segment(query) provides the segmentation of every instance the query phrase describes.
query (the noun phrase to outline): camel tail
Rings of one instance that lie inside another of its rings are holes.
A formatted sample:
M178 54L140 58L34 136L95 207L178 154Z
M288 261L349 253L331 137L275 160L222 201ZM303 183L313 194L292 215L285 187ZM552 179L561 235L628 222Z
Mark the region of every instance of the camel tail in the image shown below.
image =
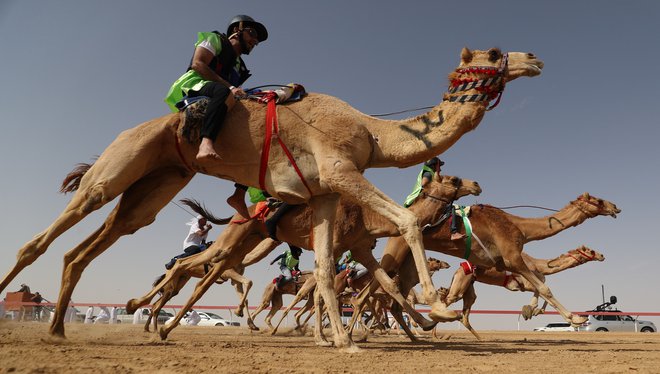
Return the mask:
M71 172L67 174L61 185L60 189L60 193L66 194L67 193L76 191L79 188L80 182L82 178L92 166L94 164L84 163L78 163Z
M181 203L187 206L196 213L201 215L205 217L209 221L215 224L222 225L226 225L231 221L232 217L224 218L217 218L204 207L198 200L185 198L180 200Z

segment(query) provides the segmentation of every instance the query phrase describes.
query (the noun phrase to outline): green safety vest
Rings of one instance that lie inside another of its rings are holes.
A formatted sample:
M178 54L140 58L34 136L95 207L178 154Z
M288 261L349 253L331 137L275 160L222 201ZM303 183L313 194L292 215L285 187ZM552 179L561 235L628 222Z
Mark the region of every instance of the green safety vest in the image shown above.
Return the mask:
M204 41L208 41L213 47L216 53L209 67L213 70L220 76L234 86L240 86L250 75L243 61L240 56L236 56L226 36L217 32L199 32L195 48ZM195 71L189 66L188 70L178 79L171 86L164 100L168 105L172 112L177 112L176 103L183 99L184 95L187 95L190 90L198 91L209 81L205 80Z
M251 204L255 204L259 202L264 201L267 199L262 190L252 187L248 187L247 191L249 195Z
M415 200L418 197L422 190L421 181L422 183L422 176L425 172L429 172L434 173L435 171L431 168L425 165L423 165L422 169L419 174L415 185L412 191L404 201L404 207L409 207Z
M284 263L287 267L287 268L292 269L299 263L299 259L294 258L290 250L287 250L286 253L286 257Z

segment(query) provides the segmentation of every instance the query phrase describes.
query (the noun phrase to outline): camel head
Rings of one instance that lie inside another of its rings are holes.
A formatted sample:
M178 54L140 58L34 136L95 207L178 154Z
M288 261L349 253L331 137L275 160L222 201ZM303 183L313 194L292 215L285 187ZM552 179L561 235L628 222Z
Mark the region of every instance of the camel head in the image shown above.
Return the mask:
M476 50L471 50L467 48L463 48L461 55L461 62L457 70L458 71L471 73L476 76L483 75L484 77L488 75L495 75L494 72L500 70L504 72L505 81L508 82L523 76L533 77L541 74L544 63L532 53L518 52L513 52L503 53L499 48L492 48L486 51ZM486 69L490 67L494 69Z
M435 173L433 180L424 187L423 191L430 196L435 196L444 200L452 201L464 196L471 195L479 196L482 190L477 182L467 179L463 179L455 176L441 175L439 176Z
M575 249L571 250L567 253L559 257L569 257L575 260L579 264L583 264L587 262L594 261L602 262L605 258L603 254L598 252L583 245ZM553 267L558 266L560 258L548 261L548 266L552 268Z
M443 261L430 257L427 259L427 263L429 271L433 272L438 270L450 268L450 266L447 262Z
M622 212L615 204L606 200L602 199L592 196L585 192L572 202L570 202L583 212L588 215L593 217L599 215L609 216L616 218L618 213Z
M450 290L444 287L441 287L436 290L436 291L441 301L446 303L446 299L448 295L449 291Z

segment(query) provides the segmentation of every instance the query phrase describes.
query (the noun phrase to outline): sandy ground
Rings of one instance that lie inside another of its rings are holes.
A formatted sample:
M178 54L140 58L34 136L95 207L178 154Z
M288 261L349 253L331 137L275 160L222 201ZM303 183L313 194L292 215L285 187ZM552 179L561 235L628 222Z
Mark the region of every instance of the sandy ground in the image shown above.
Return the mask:
M491 372L506 373L531 372L660 373L660 334L654 333L501 332L489 331L481 332L485 341L478 342L467 332L443 331L448 340L439 341L425 335L420 343L412 343L403 336L370 334L367 342L359 343L360 353L348 354L333 348L316 347L311 335L302 336L289 331L273 336L260 332L252 333L245 328L179 326L165 342L135 325L88 325L76 324L67 326L67 341L55 343L48 337L48 324L33 322L19 323L2 321L0 325L0 373L102 372L125 373L139 372L182 373L214 372L219 373L371 373L449 372L453 373Z

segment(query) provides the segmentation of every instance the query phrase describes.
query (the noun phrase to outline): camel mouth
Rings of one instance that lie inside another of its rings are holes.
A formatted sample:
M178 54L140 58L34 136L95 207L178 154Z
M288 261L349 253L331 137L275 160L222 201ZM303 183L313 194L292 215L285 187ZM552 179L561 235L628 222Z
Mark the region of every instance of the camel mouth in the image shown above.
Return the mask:
M526 64L530 71L533 77L541 74L542 73L543 63L539 61L540 62L530 63L526 63Z

